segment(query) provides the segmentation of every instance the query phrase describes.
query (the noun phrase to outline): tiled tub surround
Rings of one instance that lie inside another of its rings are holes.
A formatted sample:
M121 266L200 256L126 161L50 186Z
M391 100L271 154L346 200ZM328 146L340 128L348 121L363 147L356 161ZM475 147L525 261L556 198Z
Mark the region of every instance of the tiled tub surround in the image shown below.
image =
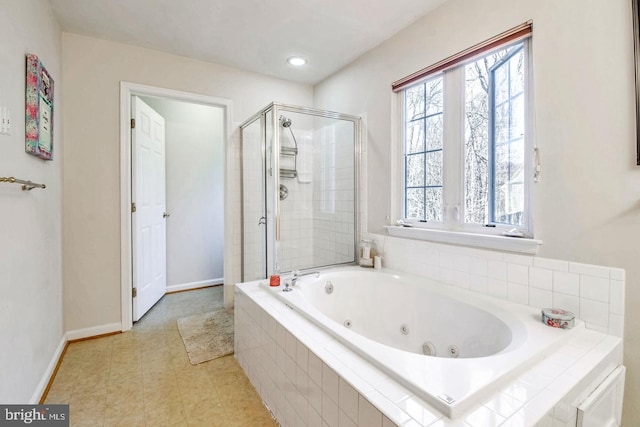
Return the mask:
M414 394L448 417L454 418L476 404L481 398L499 387L553 350L577 331L584 328L584 323L579 321L573 330L549 328L536 319L540 314L535 309L458 289L440 286L437 282L415 276L353 266L324 271L318 278L311 276L301 278L292 292L282 292L282 289L261 285L286 304L306 315L319 326L410 390ZM422 350L426 341L433 352L440 357L425 357ZM449 350L455 345L456 358L450 357ZM331 286L330 293L326 292L325 286ZM447 375L432 375L441 371Z
M257 282L236 285L236 357L265 402L282 426L421 426L490 426L494 425L531 426L564 425L575 420L575 408L598 383L621 362L621 339L595 331L577 330L555 351L517 377L506 383L455 419L448 418L351 350L309 320L274 297Z
M368 234L363 237L374 240L383 258L384 267L436 280L444 284L537 308L556 307L570 311L585 322L587 328L619 337L623 337L625 271L620 269L524 255L420 241L375 234Z

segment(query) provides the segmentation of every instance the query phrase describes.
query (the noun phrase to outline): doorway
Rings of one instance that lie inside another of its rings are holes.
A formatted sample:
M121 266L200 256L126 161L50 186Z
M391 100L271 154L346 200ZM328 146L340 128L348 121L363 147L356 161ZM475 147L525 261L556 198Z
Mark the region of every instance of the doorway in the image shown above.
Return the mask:
M217 155L220 165L214 173L218 190L215 215L224 224L214 238L219 242L224 240L222 255L230 252L228 239L224 239L223 230L228 229L229 215L225 212L229 206L226 179L230 124L230 100L148 86L121 82L121 184L121 297L122 331L130 330L135 319L141 317L140 312L134 317L134 286L137 281L136 247L132 243L136 230L136 221L132 219L133 199L136 195L136 177L129 166L135 159L134 138L132 138L132 101L140 98L167 117L167 205L165 210L169 245L165 253L169 255L168 261L167 289L173 291L189 289L226 282L228 257L223 255L224 265L215 265L216 274L202 271L204 263L200 265L200 278L206 275L206 279L198 279L188 267L180 268L190 253L207 252L201 247L203 235L212 233L202 233L202 217L200 223L186 217L190 212L197 216L198 209L193 208L200 195L207 195L207 189L203 187L202 179L197 186L193 181L198 177L188 176L189 172L176 174L176 170L190 170L185 164L190 165L193 173L207 173L206 162L200 163L200 169L194 167L193 146L190 153L178 151L181 141L174 142L173 149L170 141L179 130L188 133L190 138L207 137L193 126L193 116L200 112L216 110L222 128ZM174 268L170 268L172 256L176 260ZM185 195L186 190L192 190L194 194ZM208 175L204 181L214 178ZM171 165L175 166L172 177ZM209 153L202 153L204 158ZM184 227L191 224L190 229ZM214 252L210 258L216 257Z

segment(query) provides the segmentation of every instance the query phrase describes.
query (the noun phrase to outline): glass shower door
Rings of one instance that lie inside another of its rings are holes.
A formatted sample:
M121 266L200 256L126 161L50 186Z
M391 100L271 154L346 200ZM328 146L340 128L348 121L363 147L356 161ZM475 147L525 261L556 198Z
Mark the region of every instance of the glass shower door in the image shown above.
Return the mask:
M280 195L279 206L279 221L280 231L276 249L279 269L283 272L350 263L355 262L356 222L356 168L355 164L356 122L282 108L277 111L279 118L279 167L281 172L279 176Z
M357 182L359 163L359 117L273 103L241 125L242 154L242 281L261 280L273 274L356 262L356 242L359 231L356 220L358 211Z
M264 114L242 129L242 178L243 186L242 190L243 222L243 261L243 281L257 280L265 278L267 273L267 261L266 257L267 245L267 228L265 198L266 200L265 169L265 159Z

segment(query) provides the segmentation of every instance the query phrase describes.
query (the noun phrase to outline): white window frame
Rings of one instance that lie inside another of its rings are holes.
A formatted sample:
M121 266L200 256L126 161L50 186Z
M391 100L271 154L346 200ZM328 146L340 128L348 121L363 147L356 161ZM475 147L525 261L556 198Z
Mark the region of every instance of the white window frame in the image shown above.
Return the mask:
M464 94L464 66L492 52L488 51L445 71L444 86L443 199L443 222L432 222L424 223L404 218L405 176L404 152L405 136L404 97L406 88L392 94L392 130L394 137L391 156L392 162L392 187L395 193L392 198L392 211L396 219L412 227L388 227L390 234L418 239L491 248L528 253L536 253L541 242L534 239L533 221L534 199L533 195L535 146L533 118L534 102L533 93L532 54L531 37L516 42L524 43L526 75L525 82L525 128L524 153L525 181L524 185L525 199L525 213L524 224L520 227L496 223L489 227L479 224L469 224L464 222ZM524 238L504 237L515 228L523 234ZM422 83L435 77L435 73L414 83ZM495 50L502 50L515 42L498 46Z

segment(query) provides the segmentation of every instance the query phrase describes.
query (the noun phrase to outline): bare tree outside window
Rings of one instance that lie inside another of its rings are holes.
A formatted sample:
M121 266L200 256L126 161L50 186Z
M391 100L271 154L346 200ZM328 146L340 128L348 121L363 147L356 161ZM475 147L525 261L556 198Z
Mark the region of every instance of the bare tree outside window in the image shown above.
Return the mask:
M524 167L524 52L522 44L495 52L465 66L465 135L464 154L465 158L464 207L464 222L479 224L500 223L518 225L523 225L524 197L523 179Z
M443 222L444 210L443 191L462 192L464 213L462 220L465 224L493 225L498 224L521 226L525 224L525 191L524 184L525 160L525 44L521 42L487 54L474 61L460 66L463 73L444 72L404 90L405 133L404 150L404 214L406 218L424 222ZM443 145L462 143L464 169L462 173L464 177L463 188L451 190L443 189ZM464 103L448 106L445 113L443 102L444 80L449 84L463 83ZM449 120L463 128L463 141L456 140L458 132L449 133L445 142L443 114L450 114ZM463 122L456 118L456 112L463 112Z
M429 222L434 221L442 222L443 212L443 197L442 192L443 178L443 80L441 76L409 88L405 93L405 217Z

